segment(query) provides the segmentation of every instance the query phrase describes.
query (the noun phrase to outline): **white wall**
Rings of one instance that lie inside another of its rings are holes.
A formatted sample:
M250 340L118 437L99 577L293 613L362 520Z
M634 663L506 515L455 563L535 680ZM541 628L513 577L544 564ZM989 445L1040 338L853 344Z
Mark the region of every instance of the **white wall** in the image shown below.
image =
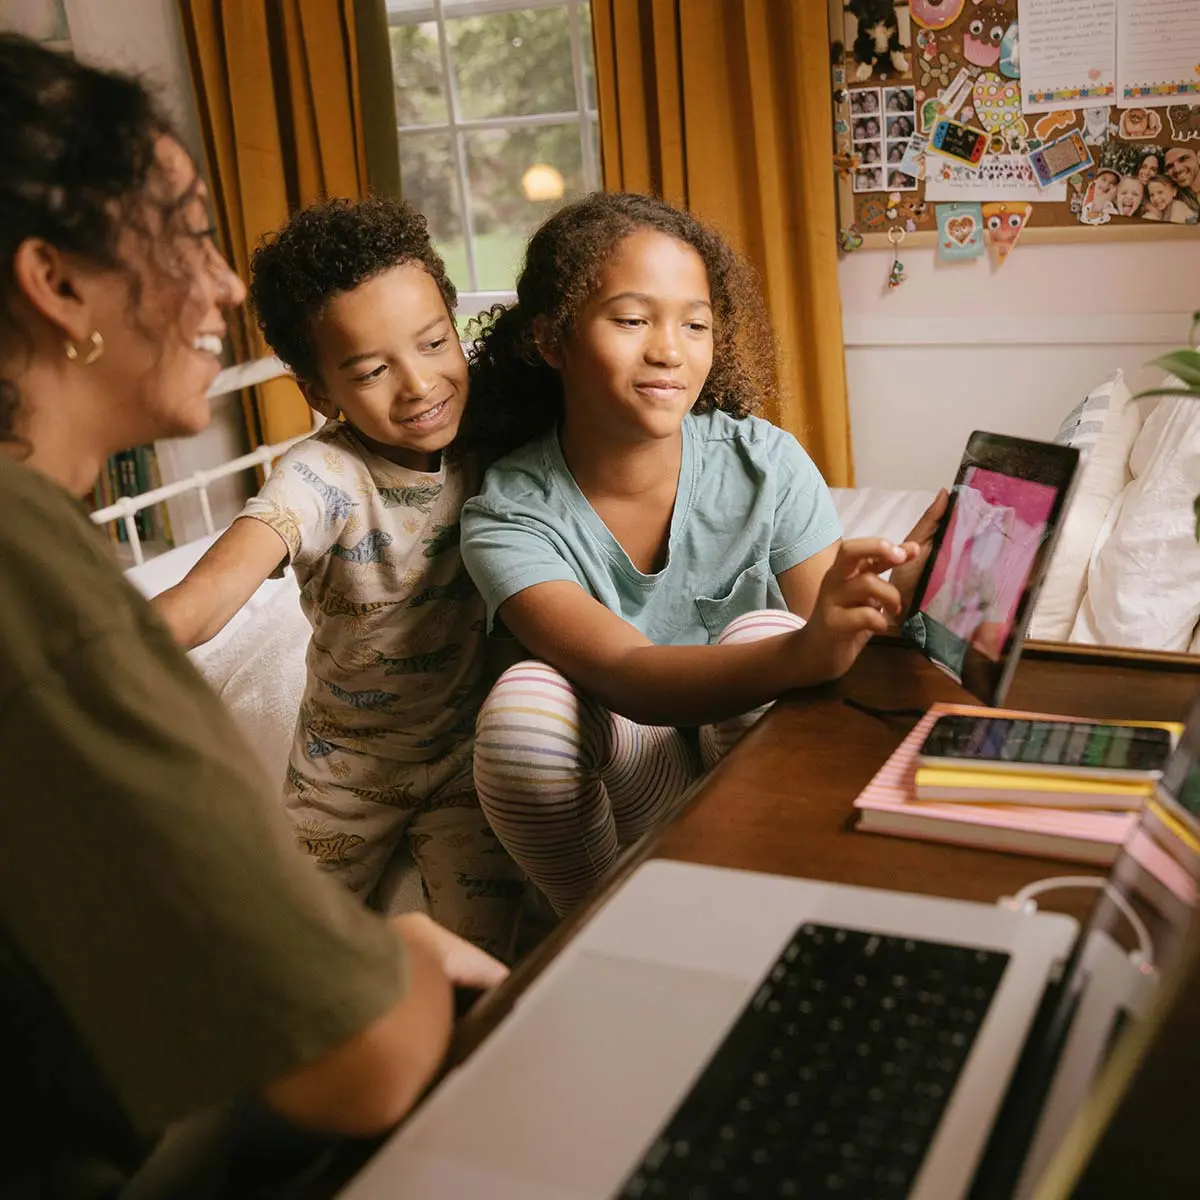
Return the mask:
M63 0L74 50L79 59L138 73L157 91L159 98L197 162L203 164L196 106L187 62L186 49L175 0ZM247 448L244 424L237 398L225 397L215 402L213 419L207 430L193 438L158 442L159 466L166 481L172 481L238 456ZM209 491L215 521L222 526L238 512L248 491L248 476L215 482ZM183 497L168 504L176 541L181 543L203 534L199 503L193 498Z
M1192 312L1200 307L1200 231L1194 240L1125 242L1102 245L1018 245L1000 272L986 258L963 263L939 263L934 247L900 250L908 279L892 293L886 287L892 252L859 250L843 259L840 268L854 455L858 485L930 489L951 481L968 434L976 429L1049 438L1075 403L1119 366L1133 391L1157 381L1144 362L1186 342Z

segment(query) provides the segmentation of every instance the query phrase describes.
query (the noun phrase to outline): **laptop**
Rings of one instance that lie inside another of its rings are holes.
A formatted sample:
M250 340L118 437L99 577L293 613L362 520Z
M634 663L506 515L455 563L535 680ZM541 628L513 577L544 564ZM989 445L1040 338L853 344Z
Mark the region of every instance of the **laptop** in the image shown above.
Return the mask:
M495 1200L591 1200L651 1197L916 1197L922 1200L1030 1196L1120 1037L1145 1012L1192 926L1200 857L1200 702L1150 809L1116 862L1083 929L1067 916L667 861L644 863L578 933L468 1061L450 1073L341 1194L342 1200L438 1200L482 1196Z

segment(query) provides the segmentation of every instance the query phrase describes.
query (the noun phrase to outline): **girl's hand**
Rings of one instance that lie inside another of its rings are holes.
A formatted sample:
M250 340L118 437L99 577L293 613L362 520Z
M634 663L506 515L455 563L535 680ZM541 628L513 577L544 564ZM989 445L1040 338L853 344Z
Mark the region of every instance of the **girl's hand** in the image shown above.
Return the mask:
M898 546L886 539L864 538L844 542L822 582L810 621L802 633L810 663L819 678L826 680L838 679L847 671L872 635L889 629L889 615L896 619L902 611L902 595L895 585L880 578L880 573L890 569L898 570L915 559L920 552L919 544L910 541Z
M892 572L891 581L898 590L901 598L901 608L897 616L898 621L904 620L909 614L916 589L932 549L933 539L948 507L950 494L943 488L907 536L904 544L916 544L918 553Z

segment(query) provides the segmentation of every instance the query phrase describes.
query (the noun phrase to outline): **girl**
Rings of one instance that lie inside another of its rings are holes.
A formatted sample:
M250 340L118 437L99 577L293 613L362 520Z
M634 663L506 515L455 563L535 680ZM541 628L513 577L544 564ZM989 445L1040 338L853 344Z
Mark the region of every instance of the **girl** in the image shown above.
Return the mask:
M575 905L611 866L619 849L668 815L700 764L712 765L780 693L842 676L869 638L902 610L901 589L877 573L904 563L900 586L911 586L919 546L872 539L840 544L840 525L824 482L794 437L750 415L773 390L770 338L749 271L719 236L688 215L650 197L609 193L589 196L552 216L530 240L515 307L493 310L472 354L472 383L463 437L500 453L522 447L489 468L481 494L463 507L463 559L485 598L490 628L511 634L532 659L508 669L486 700L477 725L475 772L479 797L497 835L561 914ZM912 536L930 537L944 501L941 497Z
M1195 215L1186 203L1179 198L1179 189L1175 182L1166 175L1160 175L1151 180L1147 188L1145 208L1142 214L1143 219L1182 224L1192 223L1195 219Z

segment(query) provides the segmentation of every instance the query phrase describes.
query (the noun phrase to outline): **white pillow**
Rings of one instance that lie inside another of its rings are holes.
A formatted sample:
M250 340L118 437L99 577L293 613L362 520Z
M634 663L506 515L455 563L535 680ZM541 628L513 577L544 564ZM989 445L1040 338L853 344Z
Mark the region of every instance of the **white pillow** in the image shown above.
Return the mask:
M1073 499L1067 513L1030 622L1028 637L1055 642L1068 639L1086 589L1088 567L1096 539L1110 509L1129 480L1128 458L1142 425L1143 411L1138 404L1129 404L1130 392L1119 369L1114 376L1097 387L1068 417L1055 440L1077 446L1085 456Z
M1072 640L1168 651L1188 651L1200 616L1200 546L1196 538L1194 499L1200 488L1200 399L1167 396L1160 400L1146 421L1129 458L1137 475L1129 482L1097 541L1089 571L1087 594L1072 634Z

